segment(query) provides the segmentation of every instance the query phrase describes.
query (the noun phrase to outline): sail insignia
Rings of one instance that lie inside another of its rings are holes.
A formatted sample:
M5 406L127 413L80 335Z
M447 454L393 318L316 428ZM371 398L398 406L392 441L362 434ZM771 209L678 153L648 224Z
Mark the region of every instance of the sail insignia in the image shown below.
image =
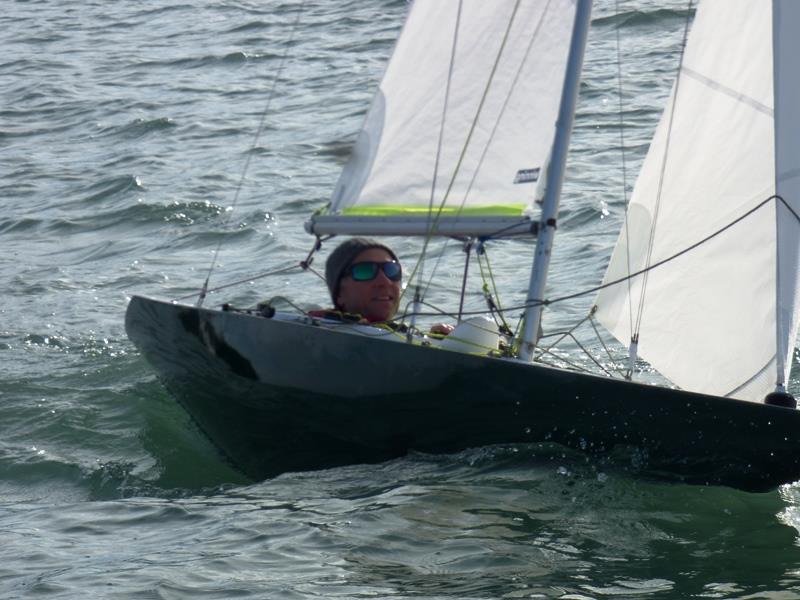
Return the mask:
M539 179L541 168L533 168L531 169L523 169L518 171L514 179L514 183L517 184L537 182Z

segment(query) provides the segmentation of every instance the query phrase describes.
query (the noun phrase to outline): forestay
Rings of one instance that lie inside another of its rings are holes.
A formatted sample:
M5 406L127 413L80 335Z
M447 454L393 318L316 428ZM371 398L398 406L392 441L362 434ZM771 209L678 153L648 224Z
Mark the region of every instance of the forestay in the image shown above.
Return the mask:
M502 235L536 232L530 217L535 199L543 194L543 178L553 140L575 10L575 0L415 0L392 57L349 160L335 188L329 208L311 219L306 228L317 234Z
M604 280L610 282L653 265L699 242L777 193L795 212L800 212L800 74L794 61L800 53L800 3L793 0L702 0L696 15L679 76L633 192L627 218ZM797 329L798 241L800 230L795 215L779 201L769 201L732 227L693 250L630 281L603 290L597 298L598 318L621 342L628 344L634 331L639 333L639 354L682 389L757 401L787 380Z

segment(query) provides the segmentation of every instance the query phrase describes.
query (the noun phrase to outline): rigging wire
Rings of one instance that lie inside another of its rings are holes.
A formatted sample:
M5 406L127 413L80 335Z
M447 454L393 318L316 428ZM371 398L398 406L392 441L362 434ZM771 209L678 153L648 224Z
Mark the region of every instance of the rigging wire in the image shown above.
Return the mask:
M786 204L780 196L771 196L743 215L718 231L697 243L668 258L654 264L649 265L652 255L652 242L650 245L647 261L648 267L632 274L630 272L630 257L628 257L628 276L598 287L574 294L550 300L544 300L535 304L552 304L588 294L599 290L622 282L627 281L630 289L630 283L633 278L644 274L646 282L649 271L666 263L694 249L727 229L751 214L773 199L780 201ZM217 287L212 290L208 290L208 285L211 274L215 266L221 246L223 240L220 240L217 246L212 263L205 281L198 303L199 306L207 293L234 286L245 282L275 274L291 271L300 268L296 265L274 271L265 273L236 282ZM626 180L626 172L624 148L624 136L621 109L620 112L620 140L623 156L623 195L625 195L627 187ZM440 206L435 218L438 219L441 214L454 183L455 179L461 166L461 161L460 159L453 175L442 203ZM256 144L263 129L267 113L271 103L275 87L275 81L272 87L265 112L262 114L261 121L255 138L254 145ZM235 195L233 206L235 207L242 186L250 163L252 153L248 153L246 162L243 174ZM436 223L432 215L434 214L433 203L437 176L434 176L430 210L429 215L431 215L432 223ZM472 179L459 209L459 213L464 205L477 175L477 170ZM517 310L531 304L528 303L519 307L513 307L504 309L498 306L498 311L500 315L509 310ZM684 42L681 52L681 65L683 62L683 54L685 50L686 36L688 32L688 23L687 28L684 33ZM437 259L436 264L426 287L425 292L429 288L436 269L439 263ZM619 85L620 105L622 105L622 94L621 73L619 76ZM637 332L641 321L641 315L643 307L640 302L639 314L637 325ZM286 57L285 53L281 62L276 80L279 79L283 66L283 61ZM663 180L663 174L666 167L666 152L662 166L662 182ZM655 222L655 217L651 231L651 243L655 232ZM469 143L469 136L462 152L462 159ZM480 114L480 107L473 123L474 128ZM617 40L618 44L617 48L618 56L620 51L619 44L619 31L617 31ZM481 158L481 163L491 140L491 135L490 140L487 145ZM425 241L425 248L431 236L429 228L429 233ZM797 219L797 216L787 204L787 207ZM467 314L485 314L485 310L478 313L464 313ZM627 216L625 220L626 234L628 225ZM299 12L295 24L295 29L300 17ZM678 85L676 81L676 89L675 96L677 99ZM439 156L437 152L437 164L436 169L438 170ZM644 285L641 300L643 303L644 295ZM180 299L192 297L197 294L193 294ZM444 129L444 114L443 116L442 133ZM660 201L661 184L659 186L659 199ZM689 7L691 12L692 1L690 0ZM420 269L420 279L422 276L422 269ZM291 45L292 38L290 38L289 45ZM669 138L667 144L667 150L669 146ZM441 314L448 314L442 310ZM655 214L657 218L658 211L656 210ZM294 37L294 29L291 36ZM673 111L676 109L673 104ZM445 113L446 111L446 101L445 103ZM425 253L423 248L423 258ZM680 71L678 77L680 80ZM444 248L440 257L444 252Z
M624 283L658 268L692 251L715 238L730 229L773 201L782 204L800 225L800 216L781 195L771 195L735 219L704 238L676 253L627 276L574 293L550 299L525 303L504 308L498 305L494 310L501 315L510 312L523 310L529 306L544 305L551 305L595 293L603 289ZM209 291L215 291L231 287L269 276L288 272L304 270L302 265L297 264L261 274L217 287ZM409 311L407 305L402 315L402 319L414 316L456 316L452 312L442 309L424 301L419 304L433 308L436 312ZM463 316L473 316L491 314L491 310L463 311ZM313 269L308 269L322 279L325 278ZM195 296L191 295L176 299L181 300Z
M423 280L424 266L426 252L431 237L430 233L435 225L433 218L433 209L439 168L444 140L445 129L448 111L449 99L455 66L455 62L463 4L463 0L459 0L454 28L450 62L448 66L448 71L442 110L441 124L439 132L429 200L427 234L424 239L421 254L409 277L410 283L416 274L419 270L418 282ZM422 296L419 284L416 284L415 301L420 302ZM401 298L406 290L401 291Z
M443 136L451 79L454 68L457 37L459 22L457 21L446 90L445 102L436 161L429 205L427 233L424 238L421 256L411 273L410 279L414 277L424 258L429 244L433 236L433 231L442 215L445 205L449 198L460 170L487 99L493 81L498 69L499 64L510 35L511 28L514 22L521 0L516 1L507 27L485 85L473 119L443 197L435 211L433 205L435 193L435 187L438 176L438 166ZM459 2L458 18L460 18L462 2ZM418 278L423 279L421 271Z
M235 191L233 201L222 228L226 228L237 204L255 149L265 126L267 114L269 113L277 85L283 71L289 51L292 45L298 26L301 17L305 8L306 0L302 0L298 12L291 29L289 37L279 63L278 68L268 95L266 106L260 117L260 121L249 152L248 151L240 179ZM215 250L204 282L199 294L191 294L198 296L197 306L200 307L209 291L208 287L211 275L216 266L223 241L221 236Z
M548 13L551 1L548 0L532 33L527 47L520 62L502 105L496 117L491 131L484 145L483 150L474 171L455 216L460 216L462 212L487 155L514 91L520 79L521 75L531 53L534 44L538 39L545 17ZM423 294L425 295L430 287L448 244L450 240L447 240L440 251ZM519 225L515 224L498 230L498 234L492 234L485 239L501 234L506 230L515 228ZM508 31L510 31L519 3L518 1L509 21ZM453 175L453 180L458 174L458 166ZM499 53L495 64L499 63L500 55ZM473 121L477 123L479 112ZM443 203L447 201L446 196Z
M208 293L212 293L247 283L270 276L295 271L302 271L303 269L302 265L298 264L294 264L289 266L266 272L225 284L206 290ZM191 298L196 297L197 293L196 292L180 297L174 299L173 302L177 302Z
M529 306L544 305L551 305L595 293L603 289L617 285L656 269L692 251L715 238L744 220L768 204L773 201L780 203L786 208L795 220L800 224L800 216L781 195L771 195L729 223L695 243L678 252L634 273L603 284L574 293L554 298L507 307L496 306L494 310L499 314L523 310ZM455 317L454 313L437 307L432 304L422 301L420 305L432 308L436 312L409 311L409 302L402 313L401 320L415 316L446 316ZM302 266L298 264L264 273L215 288L210 291L216 291L272 275L290 272L294 270L303 270ZM475 316L491 314L491 310L463 311L462 316ZM319 277L324 278L313 269L309 269ZM176 300L180 300L195 296L193 294ZM550 334L542 337L549 337L554 334Z
M508 313L507 312L523 310L531 306L550 305L562 302L595 293L603 289L624 283L633 278L641 276L681 257L715 238L744 220L771 202L779 202L786 208L798 223L800 223L800 216L781 195L771 195L741 215L704 238L661 260L626 276L574 293L550 299L529 302L505 308L498 308L498 312ZM488 314L486 310L479 311L464 311L464 315L470 316ZM421 316L432 316L436 314L448 314L445 310L438 313L417 313Z
M617 69L618 99L618 108L620 139L620 145L622 176L622 197L625 208L624 221L626 260L627 273L630 274L631 270L631 265L630 244L626 242L630 239L629 230L629 203L627 195L627 173L625 136L624 133L625 125L623 116L624 104L623 98L621 38L620 33L620 27L616 26L616 35ZM634 330L633 321L633 308L632 303L628 302L629 314L629 329L633 335ZM615 5L618 18L620 14L619 0L616 0ZM629 279L628 284L628 295L631 296L631 282Z
M691 11L694 0L689 0L687 9L682 42L680 52L672 104L670 113L665 146L660 168L658 187L651 226L645 265L649 265L651 260L654 247L655 235L658 219L665 175L669 153L675 114L678 102L683 64L691 20ZM646 270L642 283L635 328L631 330L637 341L642 322L648 278Z
M630 374L621 368L610 350L604 340L603 337L598 329L596 321L593 317L594 315L594 310L590 314L589 322L594 332L597 339L601 345L610 361L611 361L617 373L626 379L630 379Z
M564 301L597 292L603 289L626 282L631 279L646 274L655 269L680 257L708 242L745 219L772 201L781 202L799 223L800 217L780 195L771 195L735 219L711 234L678 252L627 276L569 295L541 301L542 304L551 304ZM526 308L526 304L506 310L512 310Z
M571 330L557 335L563 335L558 341L536 355L534 361L553 366L558 366L551 363L546 363L542 360L542 356L547 355L553 356L558 360L563 362L574 370L578 371L589 372L589 370L568 360L567 359L552 352L553 347L568 336L578 348L601 370L609 377L613 377L615 375L595 358L593 354L576 338Z
M800 223L800 215L779 195L771 195L735 219L706 237L676 253L643 269L622 278L572 294L536 302L541 305L550 305L594 293L602 289L626 282L632 278L643 275L668 263L694 250L730 229L773 201L782 204L797 222ZM536 359L538 363L551 364L541 358L545 355L552 355L558 360L574 369L589 372L585 368L575 364L561 356L552 353L552 349L564 339L568 337L603 371L610 376L615 375L595 358L572 333L586 321L590 321L596 335L618 374L627 379L613 355L603 340L592 317L594 313L590 312L586 317L566 332L558 332L542 336L542 339L558 336L558 340L546 348L542 348ZM402 319L417 316L456 316L450 312L423 301L420 305L432 308L436 312L408 311L410 303L406 305ZM498 306L494 309L501 315L506 312L523 310L534 303L527 303L520 305L503 308ZM461 316L484 315L493 311L492 310L464 311ZM517 339L516 332L513 339Z

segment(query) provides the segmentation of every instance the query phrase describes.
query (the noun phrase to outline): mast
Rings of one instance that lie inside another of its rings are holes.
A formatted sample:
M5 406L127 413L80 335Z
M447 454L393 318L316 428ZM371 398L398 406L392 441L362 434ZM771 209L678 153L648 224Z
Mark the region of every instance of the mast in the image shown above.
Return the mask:
M591 0L577 0L577 5L565 76L550 163L547 170L547 187L543 201L540 223L526 304L519 358L528 362L532 360L542 316L544 292L554 238L565 165L574 118L574 113L579 87L586 41L590 24L592 4Z
M800 261L796 221L790 213L798 207L798 185L795 177L786 176L797 169L797 135L798 112L796 108L800 96L796 83L796 74L792 59L796 53L797 42L793 32L800 18L800 12L796 3L783 0L772 0L772 38L774 119L775 193L781 199L775 206L776 228L776 359L775 390L765 396L764 403L796 408L795 398L786 392L798 326L798 265Z

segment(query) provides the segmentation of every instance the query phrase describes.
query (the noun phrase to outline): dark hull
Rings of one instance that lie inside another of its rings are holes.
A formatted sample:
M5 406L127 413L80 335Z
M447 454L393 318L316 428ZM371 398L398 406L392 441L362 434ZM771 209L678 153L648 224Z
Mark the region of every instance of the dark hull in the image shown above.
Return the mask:
M162 381L232 464L256 481L285 472L387 460L414 450L431 453L444 453L493 444L552 442L594 454L608 455L615 449L635 449L639 471L691 483L723 485L759 492L800 479L800 411L708 396L543 367L352 335L307 324L177 305L134 296L128 308L125 322L128 335L159 374Z

